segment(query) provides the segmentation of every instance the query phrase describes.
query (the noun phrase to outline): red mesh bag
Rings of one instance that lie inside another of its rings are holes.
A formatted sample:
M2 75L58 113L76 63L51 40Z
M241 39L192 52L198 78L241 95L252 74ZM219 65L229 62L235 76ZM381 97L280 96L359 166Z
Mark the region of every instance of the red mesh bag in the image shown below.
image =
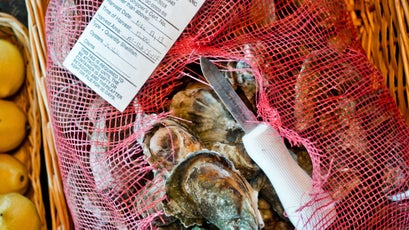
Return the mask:
M328 229L406 229L409 225L409 131L388 91L382 83L382 76L368 61L361 47L347 11L342 1L319 0L290 0L206 1L200 10L125 111L121 113L102 99L62 66L62 62L102 2L94 0L50 0L46 20L48 55L47 91L64 189L76 229L157 229L168 218L160 207L166 196L163 185L166 176L161 176L156 164L149 164L140 140L158 123L171 116L169 108L174 94L185 87L188 81L205 81L197 69L199 57L204 56L210 58L226 72L241 71L224 64L233 61L245 63L246 71L253 75L257 84L257 92L254 99L258 117L278 129L290 148L305 148L311 161L314 188L325 190L334 199L337 215ZM273 222L263 221L266 229L292 228L287 222ZM285 219L285 213L276 213ZM167 122L163 127L170 127Z

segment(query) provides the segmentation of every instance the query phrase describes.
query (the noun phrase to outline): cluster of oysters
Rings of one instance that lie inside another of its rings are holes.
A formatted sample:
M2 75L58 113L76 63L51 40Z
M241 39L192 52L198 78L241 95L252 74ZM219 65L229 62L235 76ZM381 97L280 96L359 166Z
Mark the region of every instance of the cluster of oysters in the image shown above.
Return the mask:
M242 129L226 109L210 87L197 81L190 81L185 88L175 93L169 107L170 116L159 121L145 135L143 139L143 151L148 161L155 169L154 173L158 182L151 190L162 191L167 198L157 206L165 214L154 223L161 229L293 229L271 184L259 167L250 159L245 150L241 140L244 134ZM255 109L256 83L254 77L245 62L230 62L225 66L235 71L226 71L225 75L239 94L243 96L251 108ZM298 149L292 149L293 156L307 172L311 173L311 163L306 151Z

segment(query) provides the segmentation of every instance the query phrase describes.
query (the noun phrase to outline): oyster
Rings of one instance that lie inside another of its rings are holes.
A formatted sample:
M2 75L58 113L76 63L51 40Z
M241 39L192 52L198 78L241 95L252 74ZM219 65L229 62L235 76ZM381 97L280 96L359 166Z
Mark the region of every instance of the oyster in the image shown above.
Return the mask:
M188 85L184 90L180 91L173 96L172 101L169 108L172 115L190 121L187 125L189 126L192 131L198 135L204 145L206 146L210 143L218 142L231 143L236 143L241 142L242 132L240 127L223 105L214 94L213 90L209 86L196 82Z
M172 170L171 174L166 183L166 194L168 199L164 201L164 210L167 215L175 216L187 227L197 225L201 226L207 221L221 229L258 229L264 226L260 213L257 207L257 193L234 167L232 162L218 153L206 150L202 150L190 154Z
M170 108L173 115L180 117L188 121L186 124L195 135L196 133L205 148L209 149L222 154L234 163L234 165L242 174L245 178L249 179L261 169L253 162L246 152L242 143L243 131L223 105L210 87L199 83L194 83L189 85L183 90L177 93L173 98Z
M153 183L143 189L143 196L141 200L145 200L153 196L157 197L160 202L154 203L148 213L151 214L158 210L163 210L162 198L165 194L165 181L173 167L184 159L188 153L202 149L202 146L198 138L189 131L182 123L170 118L163 118L152 127L143 137L143 152L147 159L148 163L155 168L154 173ZM175 221L175 217L167 217L164 215L160 215L153 221L156 226L166 226ZM143 202L141 206L146 206Z
M221 154L225 157L232 161L236 169L240 171L240 172L246 179L250 180L261 171L259 167L254 163L248 155L244 148L244 147L241 143L235 144L229 144L218 142L216 142L211 145L209 149L213 151L217 152Z
M170 172L176 164L185 158L188 153L202 149L202 146L198 138L194 135L181 123L169 118L165 118L153 126L153 127L149 132L145 134L143 142L144 146L143 151L148 158L148 162L153 166L159 170L164 169L168 172Z

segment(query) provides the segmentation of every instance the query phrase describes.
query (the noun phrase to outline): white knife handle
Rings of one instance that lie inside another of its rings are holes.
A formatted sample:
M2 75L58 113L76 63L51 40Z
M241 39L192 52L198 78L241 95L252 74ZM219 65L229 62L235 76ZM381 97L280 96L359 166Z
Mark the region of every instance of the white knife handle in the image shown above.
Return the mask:
M267 124L261 124L243 137L243 143L249 155L259 166L264 172L274 187L287 215L294 226L298 229L325 229L333 222L336 217L336 213L334 203L328 194L323 193L311 204L309 203L312 198L311 194L313 190L312 179L296 162L290 154L277 131Z

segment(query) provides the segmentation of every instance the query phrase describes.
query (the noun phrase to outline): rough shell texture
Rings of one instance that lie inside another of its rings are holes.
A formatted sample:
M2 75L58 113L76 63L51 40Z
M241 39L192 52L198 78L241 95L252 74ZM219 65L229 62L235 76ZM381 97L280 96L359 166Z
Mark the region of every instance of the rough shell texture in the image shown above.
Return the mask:
M233 143L241 140L240 131L238 135L233 131L241 129L222 104L214 94L214 93L210 87L196 82L188 85L185 89L175 94L170 105L170 112L175 116L192 122L188 124L192 131L198 135L204 145L215 142L226 141Z
M189 154L187 158L175 167L167 181L167 186L166 194L168 199L164 204L166 214L178 217L185 226L201 225L207 221L215 225L220 229L258 229L264 225L261 216L257 207L257 193L234 167L231 161L215 152L204 150Z
M257 175L260 170L260 169L251 159L248 155L244 148L244 146L240 143L235 145L218 142L215 142L210 148L210 150L217 152L221 154L225 157L232 161L236 169L239 170L242 175L247 179L251 179L256 175Z
M184 159L187 154L199 150L203 148L198 138L194 135L181 123L168 118L169 119L163 119L155 125L153 127L145 136L143 142L145 147L143 149L145 154L148 158L148 162L156 168L163 168L170 172L177 163Z
M201 142L205 148L220 153L233 162L235 166L245 178L249 179L259 171L259 167L252 161L246 152L242 143L243 131L223 105L210 87L199 83L194 83L189 85L183 90L178 92L173 98L170 107L172 114L187 120L186 125L199 137Z

